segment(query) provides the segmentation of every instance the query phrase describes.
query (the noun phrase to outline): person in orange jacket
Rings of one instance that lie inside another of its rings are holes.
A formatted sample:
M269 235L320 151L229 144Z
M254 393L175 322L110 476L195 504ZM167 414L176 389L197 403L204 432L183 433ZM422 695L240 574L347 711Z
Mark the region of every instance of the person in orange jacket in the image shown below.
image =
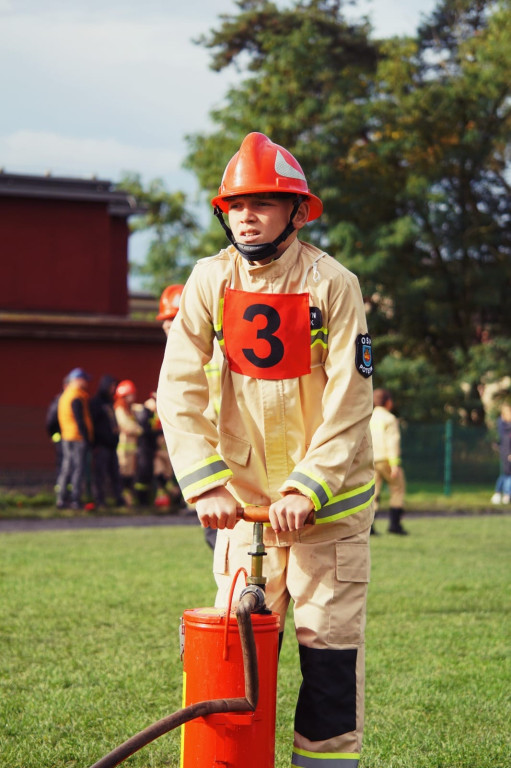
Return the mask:
M374 513L374 470L369 423L372 411L372 344L357 278L324 251L298 239L299 230L322 214L322 201L310 192L301 165L288 150L259 133L250 133L226 167L218 193L211 202L231 244L216 255L197 262L181 296L179 311L169 332L156 398L170 456L185 499L196 507L202 526L218 529L213 568L218 588L216 606L226 608L232 579L241 566L250 572L251 524L238 519L238 508L247 505L269 506L270 525L264 527L266 592L266 606L279 614L282 630L290 601L294 601L294 621L303 678L296 707L292 764L313 768L356 768L360 759L364 713L364 637L367 591L370 571L369 540ZM212 358L215 337L224 353L219 428L205 414L210 395L204 365ZM242 586L237 580L235 601ZM307 523L313 511L316 524Z
M93 438L93 427L89 407L89 397L88 388L91 376L81 368L75 368L67 376L67 384L58 401L58 421L61 430L62 462L56 485L57 492L56 505L60 510L67 506L67 496L68 484L72 485L70 507L75 510L82 508L82 492L88 457Z

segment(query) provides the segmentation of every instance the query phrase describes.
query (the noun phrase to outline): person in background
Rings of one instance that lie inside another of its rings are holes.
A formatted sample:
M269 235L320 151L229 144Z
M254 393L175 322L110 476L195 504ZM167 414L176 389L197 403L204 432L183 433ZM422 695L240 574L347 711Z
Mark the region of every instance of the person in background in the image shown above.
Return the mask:
M120 471L124 502L129 506L134 506L136 501L134 488L136 469L137 441L143 430L136 418L135 409L135 403L137 392L135 385L131 380L123 380L118 383L115 393L114 409L119 431L119 442L117 448L117 453Z
M511 500L511 403L504 403L501 407L500 414L497 420L497 426L499 450L500 454L500 473L495 486L495 490L491 499L491 504L509 504Z
M91 376L81 368L74 368L67 376L67 384L58 402L58 422L60 426L62 439L62 465L57 481L57 491L56 506L60 509L66 509L68 484L71 485L71 499L70 508L75 510L82 509L82 492L89 451L93 440L93 427L89 407L89 397L88 388Z
M58 403L61 396L67 385L67 377L64 377L61 390L52 400L46 412L45 423L46 431L54 446L55 454L55 491L57 484L57 479L60 472L62 461L62 438L60 426L58 419Z
M293 766L355 768L359 764L364 716L364 632L370 564L369 539L374 512L374 473L369 425L372 409L372 347L358 278L322 250L297 238L300 229L322 214L322 201L311 193L296 157L261 133L248 134L226 167L217 196L211 202L231 244L216 255L197 261L183 292L178 313L169 332L157 393L158 410L174 468L186 501L195 505L201 525L218 530L213 567L217 588L216 607L226 609L235 574L243 567L249 572L253 525L238 518L239 508L248 505L269 506L270 525L264 526L266 606L279 614L282 632L289 604L294 601L294 619L302 679L295 712ZM213 355L215 337L224 351L219 427L204 415L210 398L205 366ZM243 585L238 578L232 597L237 602Z
M93 491L95 507L98 511L106 507L106 490L109 485L115 506L124 506L124 500L122 494L121 482L117 450L119 439L119 429L114 409L114 398L118 381L113 376L106 374L100 380L97 391L90 401L90 409L94 432L94 438L92 458Z
M136 417L143 430L138 439L137 456L137 470L135 486L139 503L146 506L152 502L154 493L154 505L159 509L176 513L187 509L174 476L163 437L162 427L156 409L156 393L153 392L142 405L136 405Z
M213 355L211 359L204 367L208 382L209 392L209 400L205 415L213 423L217 425L220 408L220 385L223 360L223 355L217 342L215 342ZM160 298L159 313L155 319L162 321L162 329L167 337L177 314L184 285L178 284L167 286L162 293ZM181 507L186 504L182 496L173 471L164 437L162 433L157 442L157 448L155 454L155 476L160 479L160 485L164 477L169 476L170 486L178 491L178 497L173 500ZM215 529L207 527L204 531L205 540L209 547L214 550L217 533Z
M390 492L389 533L403 535L407 534L401 523L401 519L404 513L405 485L405 477L401 462L401 439L399 423L395 415L391 412L394 406L393 400L390 392L385 389L379 388L374 390L373 397L374 408L370 423L374 455L376 507L377 509L383 483L387 483Z

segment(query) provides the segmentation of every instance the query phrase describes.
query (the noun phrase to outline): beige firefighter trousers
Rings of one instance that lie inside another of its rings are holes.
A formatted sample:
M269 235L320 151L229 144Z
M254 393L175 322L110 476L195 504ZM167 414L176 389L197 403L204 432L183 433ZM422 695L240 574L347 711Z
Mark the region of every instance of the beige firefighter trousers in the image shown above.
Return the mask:
M267 546L263 564L263 574L267 577L266 594L266 606L279 614L281 632L284 626L288 607L292 599L296 636L299 644L310 648L323 649L356 649L356 729L324 741L311 741L295 732L295 746L313 752L351 753L360 751L363 731L365 666L364 661L364 640L367 591L370 573L369 528L343 539L334 525L327 525L309 537L296 534L296 540L279 546ZM242 566L250 573L251 524L239 522L232 532L219 531L214 554L214 574L218 589L216 600L216 607L226 607L233 575ZM234 595L235 600L246 583L240 576ZM288 539L294 535L287 534Z
M376 508L378 508L378 503L383 483L386 482L388 486L390 495L390 508L402 508L404 504L405 494L405 476L402 467L399 467L399 472L396 478L391 478L391 467L388 460L384 460L375 462L375 490Z

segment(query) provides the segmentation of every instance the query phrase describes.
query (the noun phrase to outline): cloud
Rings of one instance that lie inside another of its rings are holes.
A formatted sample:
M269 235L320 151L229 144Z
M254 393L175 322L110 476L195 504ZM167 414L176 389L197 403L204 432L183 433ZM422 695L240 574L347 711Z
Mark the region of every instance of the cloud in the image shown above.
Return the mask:
M166 16L135 19L112 19L109 14L80 20L61 14L55 18L51 14L5 15L0 26L0 81L4 103L16 105L14 109L3 110L4 131L30 129L99 136L113 132L130 141L150 139L157 142L180 140L186 134L200 130L208 124L208 112L225 94L228 74L218 75L209 69L209 53L190 41L202 31L196 20L176 18L167 12Z
M6 171L39 174L50 172L56 176L88 176L95 175L115 181L126 171L141 171L145 180L158 177L171 181L185 176L181 170L182 157L180 153L167 147L142 147L138 145L131 145L112 138L95 139L61 135L56 133L22 130L0 138L0 155Z

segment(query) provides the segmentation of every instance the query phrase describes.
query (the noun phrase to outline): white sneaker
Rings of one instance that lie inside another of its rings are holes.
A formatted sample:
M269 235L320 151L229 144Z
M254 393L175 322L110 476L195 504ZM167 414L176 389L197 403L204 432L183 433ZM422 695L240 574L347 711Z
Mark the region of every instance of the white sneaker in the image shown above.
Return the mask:
M491 503L494 504L498 504L502 503L502 495L500 492L496 492L492 495L491 499Z
M502 504L509 504L511 500L510 494L502 494Z

